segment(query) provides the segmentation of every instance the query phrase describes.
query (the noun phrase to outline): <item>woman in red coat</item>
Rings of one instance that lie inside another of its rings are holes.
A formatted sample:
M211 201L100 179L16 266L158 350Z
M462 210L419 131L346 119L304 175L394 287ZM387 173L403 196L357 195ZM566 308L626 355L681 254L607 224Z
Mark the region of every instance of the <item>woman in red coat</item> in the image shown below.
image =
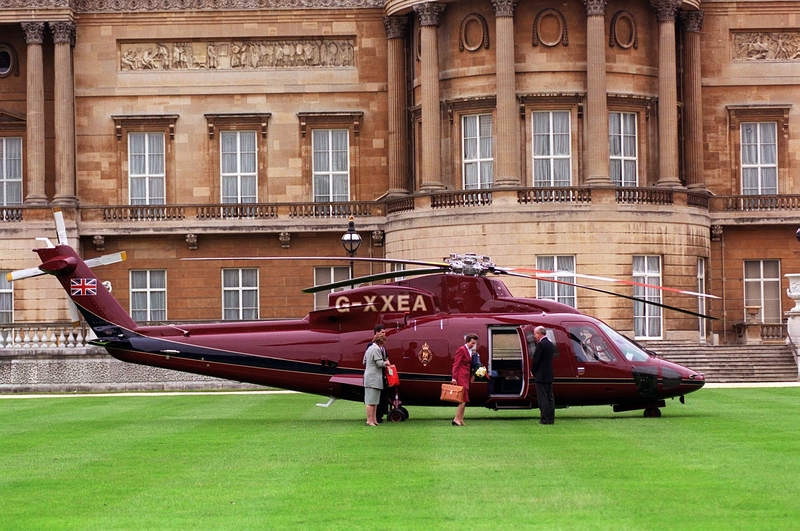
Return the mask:
M452 377L451 384L460 386L464 388L464 392L463 401L458 404L456 415L452 422L453 425L460 426L464 425L463 419L466 403L470 402L468 394L471 377L472 350L476 347L478 337L475 333L466 334L466 344L461 346L456 352L452 369Z

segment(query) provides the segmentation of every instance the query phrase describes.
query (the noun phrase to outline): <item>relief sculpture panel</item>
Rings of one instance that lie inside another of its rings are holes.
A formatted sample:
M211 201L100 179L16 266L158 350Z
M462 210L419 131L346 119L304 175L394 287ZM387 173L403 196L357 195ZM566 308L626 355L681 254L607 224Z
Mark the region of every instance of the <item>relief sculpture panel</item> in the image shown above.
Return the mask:
M800 60L800 32L742 32L733 34L733 59L739 61L796 61Z
M325 38L323 39L243 40L230 41L120 42L120 71L189 70L236 70L257 69L354 67L354 44L352 38Z

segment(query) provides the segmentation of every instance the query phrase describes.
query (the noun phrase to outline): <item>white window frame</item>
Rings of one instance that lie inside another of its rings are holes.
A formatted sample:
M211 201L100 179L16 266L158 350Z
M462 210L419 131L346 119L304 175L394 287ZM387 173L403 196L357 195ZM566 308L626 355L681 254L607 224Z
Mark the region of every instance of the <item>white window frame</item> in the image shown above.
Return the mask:
M22 137L0 137L0 206L14 206L21 205L23 201L23 146ZM17 150L19 154L19 159L11 159L9 156L9 146L13 141L16 145L18 142ZM18 166L19 175L10 176L11 167ZM14 191L15 198L9 199L11 189L15 190ZM13 161L17 161L14 165Z
M10 324L14 322L14 316L13 312L14 306L14 300L13 283L7 280L7 274L11 271L4 270L0 270L0 324Z
M744 296L744 306L761 306L755 318L760 323L779 323L783 314L781 308L781 264L779 259L761 259L759 260L744 260L743 264ZM765 273L765 266L767 262L776 266L777 273L774 277ZM757 265L758 269L758 276L748 276L748 264ZM774 321L767 321L765 309L768 303L773 309L770 314L774 316ZM750 318L745 307L743 318L746 322ZM757 292L755 297L753 291Z
M634 112L613 111L609 113L609 147L610 165L609 172L613 185L620 187L638 187L638 114ZM613 168L615 162L619 164L620 177L616 180ZM625 117L632 117L633 131L631 132ZM615 121L619 127L619 133L611 133ZM633 154L630 153L630 149L625 146L632 146ZM632 139L632 143L626 143L626 139ZM616 153L615 144L619 149Z
M634 334L636 339L662 339L663 333L663 313L661 307L643 302L634 301ZM633 260L633 281L662 287L662 257L658 255L634 255ZM662 303L662 291L659 289L633 285L633 297L659 303Z
M258 141L257 132L253 130L244 130L242 131L220 131L220 192L221 202L225 204L244 203L258 203ZM236 196L225 196L225 184L226 179L236 179ZM231 172L225 172L225 164L226 154L235 157L235 170ZM253 195L243 195L243 181L252 179ZM252 150L244 151L242 147L244 135L252 136ZM226 138L235 137L235 151L225 152ZM245 157L252 157L252 171L246 171L242 169L245 165Z
M346 129L311 129L312 140L311 144L312 148L312 176L313 196L315 202L342 202L349 201L350 193L350 131ZM346 141L345 149L337 151L344 154L346 158L345 169L333 169L336 161L333 146L334 133L343 134ZM345 176L347 185L345 193L337 195L334 191L334 183L337 177ZM319 180L327 180L328 194L323 194L319 189L318 184ZM328 147L324 149L319 146L319 139L326 134Z
M461 131L462 139L462 185L464 190L471 190L492 188L494 181L494 173L493 156L494 152L493 133L493 117L491 113L473 114L463 115ZM469 168L475 168L474 179L468 179ZM474 136L467 133L470 128L476 132ZM474 126L468 127L468 122L474 122ZM484 130L488 124L488 131ZM468 146L474 144L473 148Z
M550 187L559 187L572 186L572 156L571 115L570 110L563 110L541 111L537 110L531 112L531 123L533 143L532 147L533 159L532 169L533 173L533 186ZM567 132L556 132L554 115L566 114ZM567 137L566 145L568 149L567 153L556 153L556 138L559 135ZM568 168L566 179L557 177L557 163L566 161ZM547 136L547 153L541 154L535 153L539 144L537 138ZM547 131L537 131L537 115L547 116ZM537 167L543 163L547 165L549 177L537 174Z
M537 269L551 271L557 271L560 273L551 277L555 280L566 282L574 284L576 279L575 274L575 267L576 261L574 255L540 255L536 257ZM537 280L537 298L541 299L552 300L572 307L577 309L577 302L575 286L553 282L549 282L542 280ZM545 274L540 276L550 276Z
M771 121L763 122L740 122L740 141L741 185L742 195L778 195L778 123ZM748 171L756 173L757 185L745 187L745 175ZM754 126L755 142L746 143L745 132L746 128ZM764 141L764 130L767 126L772 128L773 142ZM754 160L748 163L745 162L749 146L752 146L752 153ZM765 181L769 178L765 175L771 172L774 180L774 186L768 186ZM771 156L773 162L763 162Z
M129 205L162 205L166 203L166 138L164 132L128 132L128 153ZM143 179L145 183L145 197L133 197L134 179ZM133 162L133 156L144 156L144 173L134 173L135 164ZM144 137L144 153L133 152L133 138ZM151 138L161 137L162 153L151 152ZM161 171L152 168L154 159L160 155ZM157 197L153 189L155 184L159 181L163 195Z
M129 272L130 282L130 314L134 321L139 322L167 321L167 272L163 269L156 269L154 270L132 270ZM145 286L142 288L135 288L134 276L138 275L144 273L145 275ZM135 307L136 294L144 294L144 307ZM163 275L163 287L153 287L158 281L155 275ZM144 313L144 318L139 317L140 313Z
M224 268L222 271L222 320L255 320L259 318L259 270L256 268ZM254 274L254 285L245 285L244 272ZM226 272L234 274L235 285L228 285L226 282ZM245 298L254 296L254 306L245 306L244 303ZM227 305L226 299L226 295L235 295L235 304Z
M339 281L346 280L351 278L349 266L320 266L314 268L314 286L324 285ZM328 308L328 294L336 292L344 291L350 287L346 286L325 291L315 292L314 309L316 310Z

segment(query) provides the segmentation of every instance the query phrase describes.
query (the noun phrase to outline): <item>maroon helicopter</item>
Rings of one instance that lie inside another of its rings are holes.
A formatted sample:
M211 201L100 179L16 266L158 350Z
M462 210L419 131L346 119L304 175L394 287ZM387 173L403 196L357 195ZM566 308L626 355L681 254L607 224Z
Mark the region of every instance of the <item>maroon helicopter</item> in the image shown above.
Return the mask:
M407 406L444 406L440 398L441 383L449 383L454 354L467 333L477 333L480 361L488 370L489 378L477 379L470 388L470 403L497 410L537 408L535 385L530 375L534 327L543 325L556 349L553 361L555 406L612 405L615 412L644 410L644 416L659 417L666 398L680 398L704 386L704 375L652 355L636 343L600 321L554 301L513 297L503 282L488 274L537 277L494 266L485 256L455 255L443 262L409 262L425 268L373 275L303 290L310 292L405 275L425 274L417 277L330 293L329 308L310 312L304 319L153 326L138 326L92 271L92 267L125 260L124 252L85 261L68 244L60 211L56 210L57 246L46 239L46 247L34 250L43 262L38 267L7 274L10 281L49 273L57 278L97 337L91 343L105 348L111 356L123 361L315 394L337 399L364 401L362 356L378 323L386 326L386 349L400 376L401 386L393 388L389 421L407 420ZM691 311L655 303L660 306L700 316ZM619 294L576 284L605 293Z

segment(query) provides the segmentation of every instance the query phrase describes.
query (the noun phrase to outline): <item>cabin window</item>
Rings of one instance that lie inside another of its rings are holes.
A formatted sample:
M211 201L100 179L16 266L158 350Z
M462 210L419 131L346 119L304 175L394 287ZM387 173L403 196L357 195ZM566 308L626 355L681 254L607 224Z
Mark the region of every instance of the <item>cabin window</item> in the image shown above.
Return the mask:
M493 184L493 120L491 114L478 114L476 115L466 115L462 117L463 161L462 160L463 188L467 190L490 188Z
M573 353L577 361L590 363L597 362L614 362L616 359L602 334L591 324L579 325L570 326L568 330Z
M0 271L0 323L13 323L13 290L11 282L7 280L7 275L10 271Z
M165 270L130 271L130 294L131 316L135 322L163 321L167 320L167 303L166 274Z
M537 270L553 271L552 279L557 281L575 283L575 256L537 256ZM537 282L537 298L542 299L553 300L570 306L574 308L577 307L576 300L575 287L570 285L538 279ZM548 275L538 275L544 277Z
M781 309L781 291L780 260L745 260L744 265L744 299L745 311L743 317L745 321L750 318L747 312L748 307L760 307L754 319L762 323L780 323L782 314Z
M615 186L625 187L627 186L634 187L638 185L637 165L638 167L636 113L624 112L610 112L609 117L609 133L610 177Z
M166 203L165 188L165 134L160 132L132 132L128 134L129 176L129 200L131 205L161 205Z
M0 206L13 206L22 204L22 195L23 191L22 178L22 137L2 137L0 140Z
M223 287L223 320L251 320L258 319L259 311L258 302L259 298L258 269L223 269L222 273Z
M220 135L220 151L221 195L222 203L257 203L257 152L256 131L222 131Z
M343 266L336 266L332 267L314 267L314 286L324 285L349 279L350 278L350 271L349 267ZM343 287L315 293L315 303L314 310L328 308L328 296L330 293L342 291L346 288Z
M778 195L778 171L777 122L746 122L741 124L741 167L742 195Z
M660 339L662 334L662 314L661 307L634 300L634 330L636 338ZM661 256L633 256L633 281L644 284L649 284L655 286L661 286ZM633 290L633 296L644 301L662 303L661 289L634 285Z
M537 111L532 113L533 131L533 178L534 186L551 187L566 187L571 185L571 120L569 111Z

